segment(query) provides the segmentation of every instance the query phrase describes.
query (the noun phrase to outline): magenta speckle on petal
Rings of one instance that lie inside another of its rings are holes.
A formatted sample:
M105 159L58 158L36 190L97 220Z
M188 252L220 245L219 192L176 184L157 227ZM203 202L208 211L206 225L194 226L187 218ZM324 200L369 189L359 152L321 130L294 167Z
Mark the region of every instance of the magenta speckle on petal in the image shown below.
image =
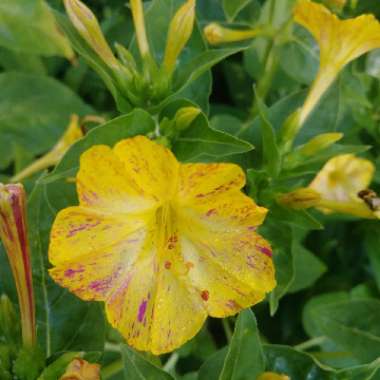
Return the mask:
M272 252L269 248L265 247L257 246L255 247L262 253L267 256L271 258L272 256Z
M147 300L143 300L139 307L138 316L138 321L141 322L143 321L146 311L147 307Z
M70 278L74 277L75 275L75 274L84 272L84 269L82 268L78 269L68 269L64 272L64 276Z

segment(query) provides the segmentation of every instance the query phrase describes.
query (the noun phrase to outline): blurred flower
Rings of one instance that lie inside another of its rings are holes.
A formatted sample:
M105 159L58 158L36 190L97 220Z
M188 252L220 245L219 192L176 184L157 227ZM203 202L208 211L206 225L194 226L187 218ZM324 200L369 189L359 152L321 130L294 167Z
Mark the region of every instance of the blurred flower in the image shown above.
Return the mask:
M364 191L368 186L372 180L375 169L374 165L368 160L356 157L351 154L344 154L331 158L320 171L311 183L308 188L301 188L289 193L280 195L277 200L282 205L296 209L303 209L312 207L316 207L326 214L333 212L348 214L364 218L374 219L380 217L380 201L375 193L369 190Z
M312 34L319 44L320 52L320 64L319 71L301 111L300 118L300 124L303 124L322 96L329 87L346 64L367 52L380 47L380 24L373 15L362 15L353 19L341 20L322 5L313 2L309 0L302 0L295 6L294 17L295 21L305 27Z
M276 373L272 372L266 372L259 376L257 380L291 380L289 379L291 378L286 375Z
M195 0L187 0L185 4L181 6L174 16L170 24L169 28L165 54L163 64L169 74L174 70L176 63L178 57L187 43L191 36L193 31L195 19Z
M62 137L60 139L50 152L35 161L20 172L11 179L11 182L16 182L21 181L30 176L40 171L48 168L57 164L63 157L69 148L78 140L83 137L83 132L79 124L79 117L76 115L71 115L70 123Z
M215 45L224 43L235 42L241 41L253 38L263 33L263 30L259 28L239 30L235 29L226 28L217 23L214 22L209 24L204 28L204 32L206 39L210 44Z
M216 164L180 164L168 149L141 136L120 141L113 149L103 145L92 147L81 156L80 168L77 178L77 189L81 206L64 209L58 215L52 228L49 258L54 267L49 271L54 280L85 300L104 301L109 322L122 333L130 345L141 351L150 351L156 354L168 352L182 345L199 331L208 315L220 318L235 314L241 310L261 301L275 285L271 246L255 231L265 218L267 210L256 205L253 200L240 191L245 184L244 172L237 165L224 163Z
M0 236L6 251L14 279L16 286L19 301L23 342L25 346L29 347L34 346L36 339L35 312L32 278L32 271L30 259L30 251L28 239L26 208L26 196L23 186L19 184L4 185L0 184Z
M69 365L66 370L65 375L61 376L60 380L100 380L100 365L96 364L92 364L82 359L76 358Z

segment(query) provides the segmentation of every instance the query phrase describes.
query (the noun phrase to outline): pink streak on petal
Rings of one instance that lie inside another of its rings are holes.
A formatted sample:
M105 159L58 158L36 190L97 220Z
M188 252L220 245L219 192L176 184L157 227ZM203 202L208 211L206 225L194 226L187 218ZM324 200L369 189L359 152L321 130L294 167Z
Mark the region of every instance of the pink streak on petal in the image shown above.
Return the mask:
M147 300L143 300L139 307L138 316L138 321L141 322L143 321L146 311L147 307Z

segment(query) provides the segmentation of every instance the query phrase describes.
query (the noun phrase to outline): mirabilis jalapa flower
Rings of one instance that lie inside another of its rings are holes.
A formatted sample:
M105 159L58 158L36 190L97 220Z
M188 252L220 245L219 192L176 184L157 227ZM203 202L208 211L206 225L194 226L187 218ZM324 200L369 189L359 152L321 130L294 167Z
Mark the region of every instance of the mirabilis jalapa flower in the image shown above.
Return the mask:
M351 154L342 154L334 157L328 161L316 176L308 187L299 189L287 194L282 195L279 199L280 203L298 209L316 207L325 213L337 212L372 219L377 218L379 214L376 210L372 210L359 195L363 190L367 189L374 176L375 168L371 161L357 157Z
M206 164L180 164L168 149L142 136L119 141L113 149L105 145L94 146L82 155L76 182L80 205L61 210L52 227L49 258L53 266L49 273L55 281L84 300L104 301L108 321L123 334L130 345L139 350L159 354L168 352L182 345L199 331L208 315L221 318L235 314L241 310L261 301L275 285L271 246L255 231L265 218L267 211L241 192L246 178L238 165L224 163Z
M2 185L0 182L0 236L6 251L16 286L19 302L21 318L22 337L24 346L31 349L36 344L36 332L35 311L30 252L28 239L26 209L26 196L23 186L19 184Z
M337 77L339 73L348 63L371 50L380 48L380 24L373 15L367 14L352 19L342 20L332 13L325 7L321 4L316 3L309 0L300 0L296 6L294 12L294 17L295 21L307 29L311 33L318 43L320 50L320 64L319 71L305 102L300 112L298 122L302 125L319 101L321 97Z

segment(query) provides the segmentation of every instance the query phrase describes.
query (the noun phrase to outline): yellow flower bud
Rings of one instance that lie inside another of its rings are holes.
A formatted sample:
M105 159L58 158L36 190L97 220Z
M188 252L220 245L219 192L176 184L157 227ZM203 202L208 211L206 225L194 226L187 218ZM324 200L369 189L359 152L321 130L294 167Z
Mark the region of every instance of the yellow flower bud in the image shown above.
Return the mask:
M67 368L65 374L59 380L100 380L100 366L97 364L92 364L82 359L76 358L71 362Z
M301 188L292 192L282 195L278 198L278 202L283 205L290 208L299 209L305 209L318 206L321 200L321 195L316 191L312 189L308 188Z
M193 31L195 18L195 0L187 0L185 4L181 6L174 16L169 27L168 36L165 53L163 64L169 74L175 69L176 61L181 52L190 38Z
M130 0L130 4L134 23L137 41L140 53L143 58L150 57L150 50L146 32L144 14L143 4L141 0Z
M326 134L321 134L313 138L305 144L298 149L299 154L306 157L310 157L314 155L320 151L327 148L344 137L342 133L324 133Z
M97 19L89 8L79 0L64 0L65 8L72 23L78 32L105 63L111 67L118 68L119 64L107 42L102 32Z
M182 108L178 111L177 112L175 116L175 129L178 130L186 130L202 111L198 108L194 107L185 107L183 108Z
M284 163L287 168L291 168L295 167L300 164L302 165L305 159L312 157L319 152L324 150L338 141L343 137L343 133L324 133L326 134L321 134L315 137L310 140L305 144L299 147L292 152L287 155Z
M204 32L206 39L210 44L215 45L224 43L235 42L246 40L257 36L263 34L263 30L259 28L241 30L237 30L223 27L217 23L211 23L204 28Z
M48 168L48 167L56 165L63 157L69 148L78 140L83 137L83 132L79 124L79 117L76 115L72 115L69 126L64 134L50 152L40 158L28 166L15 176L12 178L11 182L17 182L23 180L28 177L40 171Z
M25 347L30 347L34 346L36 339L35 311L30 254L30 249L28 239L26 208L26 196L23 186L19 184L14 184L4 185L0 184L0 236L6 251L16 286L19 301L21 320L23 343Z

